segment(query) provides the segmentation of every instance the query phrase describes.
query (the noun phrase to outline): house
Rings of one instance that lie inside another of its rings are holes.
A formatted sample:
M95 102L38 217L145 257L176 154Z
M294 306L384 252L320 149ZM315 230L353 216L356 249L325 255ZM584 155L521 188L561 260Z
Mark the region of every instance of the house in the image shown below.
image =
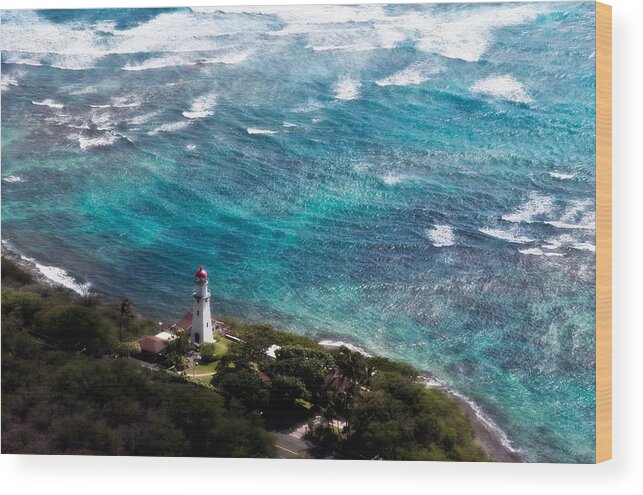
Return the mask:
M135 340L139 345L141 349L141 354L153 355L157 355L164 351L168 345L167 341L157 336L147 335Z

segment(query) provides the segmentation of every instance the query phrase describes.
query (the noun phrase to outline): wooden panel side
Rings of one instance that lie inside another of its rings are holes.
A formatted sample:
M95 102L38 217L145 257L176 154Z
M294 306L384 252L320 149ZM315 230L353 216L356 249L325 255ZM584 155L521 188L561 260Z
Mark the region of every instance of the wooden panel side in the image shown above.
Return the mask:
M596 462L601 462L612 458L612 226L611 222L612 210L612 27L612 10L611 6L596 2L596 9L596 244L596 440Z

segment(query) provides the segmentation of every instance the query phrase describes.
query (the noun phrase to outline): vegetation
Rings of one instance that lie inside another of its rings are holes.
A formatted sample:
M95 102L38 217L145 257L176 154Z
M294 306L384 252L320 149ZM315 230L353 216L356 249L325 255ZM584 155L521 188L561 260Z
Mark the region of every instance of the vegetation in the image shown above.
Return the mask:
M3 256L2 255L1 263L2 283L4 287L8 284L26 285L34 282L34 277L29 273L23 270L15 263L11 260Z
M176 338L170 341L163 355L163 363L166 368L173 369L177 371L185 370L188 366L188 361L186 357L189 352L192 348L192 346L186 333L181 329L180 329Z
M216 391L188 382L183 377L147 370L134 361L100 356L108 352L133 353L136 349L131 341L118 342L119 327L126 339L146 327L148 323L136 321L136 316L121 319L120 305L93 301L91 305L69 292L43 290L40 294L2 287L2 445L4 453L179 456L242 457L271 457L275 455L273 438L264 428L259 414L248 411L236 401L228 402ZM175 345L179 351L183 343L179 342ZM20 280L20 276L14 276L12 282Z
M285 428L309 420L309 437L339 457L355 459L440 460L478 461L488 459L476 444L469 418L445 392L418 384L418 372L411 366L379 357L367 357L343 347L328 351L309 338L278 331L269 325L248 325L232 320L226 321L242 344L224 340L199 346L203 364L193 369L194 373L214 373L208 385L193 383L179 373L153 372L126 358L141 350L134 341L138 335L155 332L155 323L139 317L129 301L103 302L94 297L80 298L67 291L37 286L16 267L7 264L10 287L2 287L2 440L4 452L41 453L266 457L275 455L273 439L265 428ZM185 332L169 343L161 361L165 368L180 371L187 367L186 355L193 349ZM273 359L265 353L274 344L280 346Z
M443 391L428 388L418 383L418 372L410 365L379 357L367 357L343 347L327 351L306 337L291 339L291 335L280 332L269 326L246 326L243 330L244 345L233 346L219 361L219 367L211 382L226 398L228 403L238 402L249 411L260 411L270 427L288 427L309 417L309 438L333 451L340 457L354 459L430 460L475 461L488 460L484 452L474 441L474 431L467 416L456 402ZM265 352L276 341L283 345L276 353L276 359L268 358ZM335 376L331 386L326 383Z

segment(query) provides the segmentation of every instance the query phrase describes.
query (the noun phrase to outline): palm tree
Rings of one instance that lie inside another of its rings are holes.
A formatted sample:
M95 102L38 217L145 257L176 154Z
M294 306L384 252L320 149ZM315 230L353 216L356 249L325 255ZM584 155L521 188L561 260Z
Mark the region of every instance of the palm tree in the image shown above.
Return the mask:
M126 297L121 303L120 310L119 333L119 341L122 342L122 332L123 322L125 315L129 315L131 312L131 305L130 301Z

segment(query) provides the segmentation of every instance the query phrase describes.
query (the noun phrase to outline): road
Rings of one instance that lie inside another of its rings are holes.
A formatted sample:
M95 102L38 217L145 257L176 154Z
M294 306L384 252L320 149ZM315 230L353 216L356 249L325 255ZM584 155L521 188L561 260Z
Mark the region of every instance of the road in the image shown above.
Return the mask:
M311 458L310 450L313 448L313 444L307 441L303 438L306 428L306 424L305 423L292 430L286 431L273 432L277 439L275 444L277 448L277 457L286 459Z

